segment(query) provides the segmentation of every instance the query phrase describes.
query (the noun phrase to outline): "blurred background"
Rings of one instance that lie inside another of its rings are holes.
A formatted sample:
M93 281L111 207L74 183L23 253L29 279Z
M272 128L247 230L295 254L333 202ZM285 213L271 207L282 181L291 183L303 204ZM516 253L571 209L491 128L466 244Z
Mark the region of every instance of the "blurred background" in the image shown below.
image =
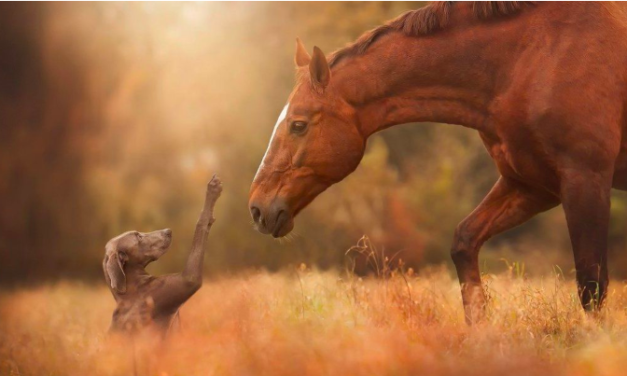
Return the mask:
M347 265L346 251L366 234L378 249L400 257L417 270L433 264L449 263L449 249L456 224L476 206L497 179L497 171L474 131L451 125L413 124L398 126L371 138L362 164L354 174L323 194L297 218L295 236L278 242L253 230L247 207L248 190L275 122L294 83L294 39L299 35L310 49L316 44L328 53L357 38L361 33L424 3L332 3L1 3L0 12L0 283L25 284L67 278L99 281L102 277L101 264L106 240L128 229L147 231L171 226L175 233L172 250L149 270L156 273L181 270L202 203L206 180L216 171L224 181L225 192L217 207L217 221L211 232L205 270L209 276L252 268L275 270L303 263L325 269ZM527 273L545 273L558 264L566 274L574 268L562 209L558 208L488 242L482 253L482 269L491 273L508 267L504 261L525 263ZM627 277L627 195L613 193L610 264L614 277Z

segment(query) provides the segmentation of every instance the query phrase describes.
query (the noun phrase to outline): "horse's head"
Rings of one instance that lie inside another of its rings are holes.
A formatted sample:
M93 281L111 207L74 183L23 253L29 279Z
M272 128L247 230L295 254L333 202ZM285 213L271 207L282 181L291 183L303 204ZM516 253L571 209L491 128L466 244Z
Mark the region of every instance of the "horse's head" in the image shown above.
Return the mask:
M250 211L258 230L263 233L278 237L286 236L294 227L293 218L318 195L331 185L343 179L355 169L363 156L365 145L365 138L360 132L355 108L345 101L333 81L327 59L319 48L314 47L313 57L309 55L298 39L295 60L297 67L297 83L274 128L268 147L252 184L249 199Z

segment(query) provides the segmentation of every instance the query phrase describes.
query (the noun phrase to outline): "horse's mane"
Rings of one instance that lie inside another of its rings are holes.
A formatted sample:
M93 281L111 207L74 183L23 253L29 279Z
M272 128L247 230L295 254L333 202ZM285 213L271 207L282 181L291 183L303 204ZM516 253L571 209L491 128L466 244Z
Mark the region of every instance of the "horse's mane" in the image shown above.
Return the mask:
M400 31L409 36L427 35L444 28L448 23L451 9L454 5L454 1L441 1L432 3L422 8L406 12L395 19L387 23L365 33L354 42L346 47L335 52L328 58L331 68L346 57L362 54L380 37L393 31ZM473 1L472 8L474 17L480 20L486 20L498 17L510 15L535 2L531 1Z

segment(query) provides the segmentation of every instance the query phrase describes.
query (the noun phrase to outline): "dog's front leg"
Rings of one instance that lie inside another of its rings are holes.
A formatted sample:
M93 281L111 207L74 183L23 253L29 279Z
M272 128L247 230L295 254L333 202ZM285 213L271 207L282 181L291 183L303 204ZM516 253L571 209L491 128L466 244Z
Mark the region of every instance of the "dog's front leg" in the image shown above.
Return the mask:
M207 189L204 206L196 226L192 246L184 269L182 273L158 277L160 283L160 287L154 290L152 294L155 304L155 315L170 315L175 313L183 303L189 299L202 285L202 274L205 243L210 229L215 220L213 214L214 206L220 195L222 190L222 183L215 175L208 184Z
M197 290L202 283L202 274L204 255L204 247L211 227L215 220L213 215L214 207L222 191L222 183L218 177L214 175L208 184L207 189L204 206L196 226L191 250L187 260L185 268L181 275Z

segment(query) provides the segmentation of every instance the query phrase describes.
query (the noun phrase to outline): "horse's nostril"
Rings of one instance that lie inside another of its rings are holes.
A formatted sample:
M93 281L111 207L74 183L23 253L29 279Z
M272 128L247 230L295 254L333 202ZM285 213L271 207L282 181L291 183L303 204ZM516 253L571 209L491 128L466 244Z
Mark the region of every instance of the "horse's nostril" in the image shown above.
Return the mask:
M253 206L250 207L250 211L254 222L257 223L259 223L260 215L261 217L261 212L259 208L253 205Z

